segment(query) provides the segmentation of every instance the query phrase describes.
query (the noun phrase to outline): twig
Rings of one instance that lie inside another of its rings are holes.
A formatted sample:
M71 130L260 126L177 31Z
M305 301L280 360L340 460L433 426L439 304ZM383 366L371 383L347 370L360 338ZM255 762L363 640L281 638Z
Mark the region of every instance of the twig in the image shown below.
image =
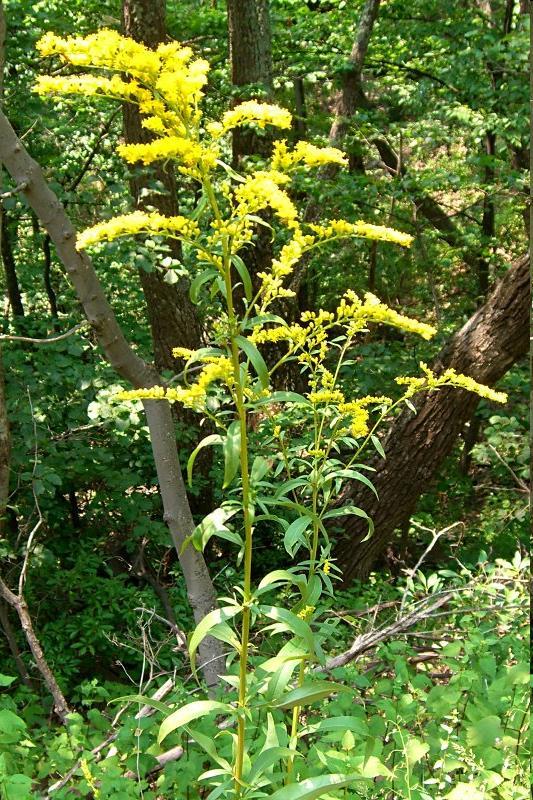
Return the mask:
M0 341L17 341L35 344L50 344L67 338L82 328L87 327L88 322L81 322L76 325L64 333L50 338L37 338L13 335L3 334L0 335Z
M488 447L492 450L498 459L505 467L510 473L520 489L524 492L529 493L529 488L527 484L518 476L507 462L503 458L497 450L492 444L488 443Z
M32 492L37 513L38 519L28 537L23 563L19 576L18 591L19 598L22 598L33 542L36 534L42 524L43 519L35 487L35 480L38 461L38 451L37 428L31 396L28 386L27 388L28 398L33 426L34 440L34 457L32 475Z
M0 194L0 200L3 200L12 197L17 194L25 190L28 186L27 181L23 181L12 189L7 191Z

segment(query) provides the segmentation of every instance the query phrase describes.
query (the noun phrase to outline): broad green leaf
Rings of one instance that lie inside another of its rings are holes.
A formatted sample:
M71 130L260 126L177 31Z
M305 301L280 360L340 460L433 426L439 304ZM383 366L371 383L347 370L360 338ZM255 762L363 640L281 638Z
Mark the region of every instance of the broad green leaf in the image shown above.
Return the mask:
M169 715L161 724L158 736L158 741L159 745L171 732L186 725L193 720L197 719L211 713L224 714L231 714L235 711L230 705L216 701L210 700L196 701L186 705L178 709Z
M429 752L430 748L428 744L415 737L408 738L405 748L405 752L408 764L411 766L415 765L423 759L425 755Z
M362 780L359 775L332 774L330 775L324 775L307 779L296 784L290 784L278 790L271 795L271 800L314 800L324 794L351 786Z
M235 340L240 348L245 354L251 363L259 379L262 388L267 389L269 385L269 373L268 368L262 356L256 346L249 340L242 336L237 336Z
M29 800L32 796L32 779L24 774L17 773L2 778L1 787L3 800Z
M344 685L324 680L305 682L300 686L290 691L283 697L281 701L275 704L275 707L283 710L287 710L299 706L303 706L310 705L325 698L334 693L350 693L354 690Z
M191 637L189 644L189 653L193 672L195 669L195 658L198 647L203 640L210 632L216 626L236 616L243 608L238 605L233 606L228 606L214 610L208 614L204 618L195 629Z
M231 483L238 471L240 466L241 448L241 435L240 420L235 420L229 425L223 446L224 458L224 475L223 488L227 488Z
M16 679L15 677L2 674L0 674L0 688L2 688L10 686Z
M487 800L487 797L485 793L477 788L474 784L470 783L460 782L452 789L452 791L445 795L446 800Z
M255 486L265 477L272 467L272 461L261 456L256 456L253 461L250 473L250 483Z
M218 434L211 434L203 438L194 450L189 457L187 464L187 475L189 486L192 486L192 474L195 461L198 454L204 447L216 445L224 445L224 438Z
M479 720L472 725L468 726L466 730L468 743L473 747L487 747L493 745L495 741L503 736L503 732L500 717L492 715Z

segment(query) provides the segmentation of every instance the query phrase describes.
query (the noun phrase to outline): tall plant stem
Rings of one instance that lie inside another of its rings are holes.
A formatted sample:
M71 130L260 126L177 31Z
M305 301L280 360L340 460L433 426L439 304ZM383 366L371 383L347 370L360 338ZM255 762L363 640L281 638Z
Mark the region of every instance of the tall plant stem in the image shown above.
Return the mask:
M231 241L227 235L223 240L223 270L230 337L231 357L235 387L235 401L240 427L240 445L242 497L245 537L243 591L243 606L239 671L239 690L238 699L239 713L237 725L237 747L234 772L235 784L235 794L237 798L241 795L245 745L246 725L245 710L247 702L248 649L250 636L251 614L250 604L252 599L251 584L253 546L251 501L248 452L247 415L239 358L239 350L237 338L240 332L240 327L233 301L231 274ZM222 219L214 190L209 177L204 173L204 188L216 220L220 223Z

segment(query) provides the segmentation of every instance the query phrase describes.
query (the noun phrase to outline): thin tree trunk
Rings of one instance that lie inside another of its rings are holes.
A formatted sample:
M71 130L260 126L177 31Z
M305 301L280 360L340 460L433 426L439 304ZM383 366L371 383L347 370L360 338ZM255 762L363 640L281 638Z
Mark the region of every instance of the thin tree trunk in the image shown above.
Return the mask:
M13 252L8 224L7 215L2 203L0 201L0 234L1 242L0 251L4 268L7 293L12 312L15 317L24 317L24 311Z
M148 272L141 269L139 274L146 302L147 312L151 328L156 367L160 370L166 369L176 371L178 366L172 354L172 348L178 345L194 349L201 347L201 329L196 308L189 299L189 283L184 277L172 285L165 282L160 271ZM178 215L178 207L175 174L171 165L159 163L149 170L135 171L130 180L130 190L136 207L142 209L149 205L166 216ZM122 9L124 34L152 48L167 40L165 20L165 0L123 0ZM137 107L131 104L123 104L123 118L125 141L129 143L146 143L153 139L152 134L142 127L140 114ZM179 262L182 256L181 246L178 240L169 240L171 256ZM163 192L150 193L149 188L155 182L162 186Z
M19 650L15 634L11 625L9 618L8 606L4 599L0 598L0 625L4 633L14 661L22 681L30 689L34 690L35 688Z
M342 499L364 509L374 519L375 532L365 543L366 527L355 517L346 518L335 552L346 583L355 578L364 578L392 539L395 530L406 522L414 511L417 501L438 474L445 458L449 455L464 424L471 418L479 400L477 395L459 389L447 389L419 397L415 403L417 414L406 411L391 425L384 445L386 459L372 464L378 471L371 476L379 496L379 500L361 484L350 484ZM525 256L514 263L505 276L495 287L485 303L451 339L441 352L435 363L437 372L450 366L490 386L494 385L528 350L529 287L529 258Z
M137 387L149 387L162 382L156 370L141 359L126 341L87 254L75 249L75 231L59 200L46 183L41 169L24 148L4 114L0 112L0 159L17 185L25 183L24 197L48 232L75 290L108 361L122 378ZM181 553L185 539L191 534L194 524L187 500L179 463L173 422L169 406L164 402L149 401L145 405L166 522L179 558L195 619L198 623L216 604L216 595L202 554L190 548ZM222 649L218 642L211 640L206 642L201 655L202 660L211 664L203 671L209 685L216 682L218 662L212 660L220 657Z
M27 605L23 597L14 594L0 577L0 596L11 606L16 610L23 630L37 667L54 701L54 710L63 724L67 724L67 716L71 713L67 702L47 662L38 639L35 633Z

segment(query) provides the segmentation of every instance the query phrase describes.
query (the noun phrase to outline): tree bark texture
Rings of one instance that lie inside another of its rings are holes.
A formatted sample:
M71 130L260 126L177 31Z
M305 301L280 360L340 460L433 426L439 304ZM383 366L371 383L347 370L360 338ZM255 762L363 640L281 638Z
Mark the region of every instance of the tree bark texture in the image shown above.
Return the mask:
M138 388L161 384L161 379L156 370L141 359L126 341L87 254L76 250L74 229L60 201L47 184L39 165L29 156L4 114L0 112L0 160L17 185L24 184L23 195L49 234L87 317L109 362L120 376ZM198 623L216 604L216 595L202 554L190 548L181 553L183 543L195 527L187 500L178 458L173 421L168 404L150 400L145 406L165 516L171 537L178 554L195 619ZM204 670L207 682L213 684L218 663L210 660L220 657L221 648L215 640L206 641L201 657L204 662L211 661L211 672Z
M172 347L181 346L196 350L201 344L201 329L196 308L188 297L189 282L183 278L173 285L166 283L160 271L148 272L141 269L139 275L145 298L148 318L151 328L155 361L158 369L177 370L177 364L172 354ZM169 163L155 165L151 169L133 172L130 181L130 190L136 207L143 210L148 206L167 216L178 215L178 207L175 175L172 167ZM122 7L124 34L152 48L166 40L165 0L123 0ZM126 143L148 143L154 136L142 126L140 114L137 107L131 104L123 104L124 135ZM176 240L169 240L172 257L179 261L182 255L180 243ZM155 182L161 187L157 192L149 193L149 185Z
M242 93L235 98L236 103L250 98L250 91L254 97L269 96L272 90L272 68L271 35L269 0L227 0L229 48L232 82L235 87L242 87ZM258 136L256 132L249 128L236 128L232 136L233 165L238 168L242 156L257 153L266 156L270 147L271 139L269 135Z
M407 410L391 425L384 445L386 460L372 464L378 471L371 477L379 496L379 500L361 484L349 484L342 499L363 508L375 522L375 532L367 541L361 542L368 530L357 517L349 517L344 521L342 533L338 538L335 555L347 583L356 578L364 578L390 542L395 529L408 522L419 498L438 474L443 461L450 453L465 423L471 418L479 399L476 394L452 388L419 396L415 401L416 415ZM516 361L527 354L529 331L529 257L524 256L512 265L505 276L495 287L486 302L450 340L439 355L434 368L438 373L449 366L490 386L494 385Z

